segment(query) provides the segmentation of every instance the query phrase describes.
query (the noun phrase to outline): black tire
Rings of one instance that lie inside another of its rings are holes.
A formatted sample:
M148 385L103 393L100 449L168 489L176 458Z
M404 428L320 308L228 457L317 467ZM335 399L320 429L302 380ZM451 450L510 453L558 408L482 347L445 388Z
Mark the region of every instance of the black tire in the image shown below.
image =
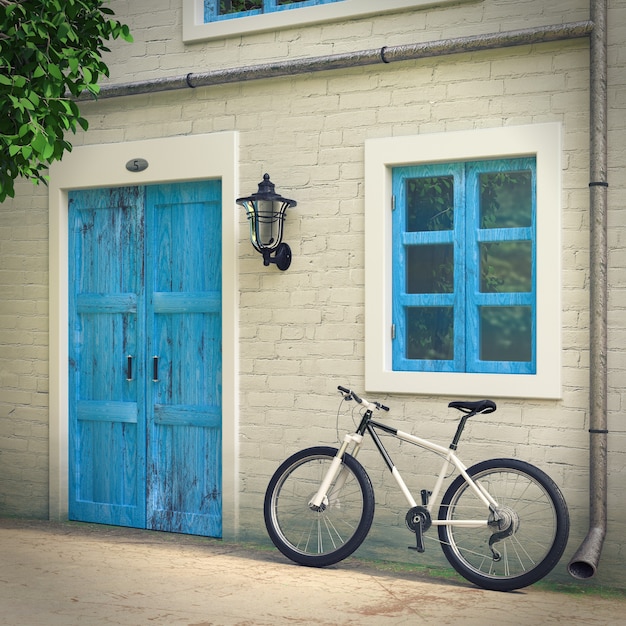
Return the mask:
M565 550L569 533L569 515L565 501L555 482L541 470L525 462L513 459L495 459L478 463L467 470L475 482L482 484L498 503L502 518L510 520L499 527L491 515L490 524L480 527L438 526L439 536L444 554L456 571L469 581L485 589L507 591L521 588L533 584L545 576L555 567ZM484 515L485 507L462 476L458 476L446 491L439 510L439 520L460 520L481 519ZM489 540L501 558L494 558ZM499 541L495 533L501 533Z
M343 560L355 551L364 540L371 526L374 514L374 494L370 479L361 464L352 456L345 454L340 472L334 484L330 487L324 509L316 512L309 507L309 502L316 493L337 451L331 447L313 447L294 454L281 464L270 481L265 495L264 514L267 531L274 545L289 559L306 566L323 567Z

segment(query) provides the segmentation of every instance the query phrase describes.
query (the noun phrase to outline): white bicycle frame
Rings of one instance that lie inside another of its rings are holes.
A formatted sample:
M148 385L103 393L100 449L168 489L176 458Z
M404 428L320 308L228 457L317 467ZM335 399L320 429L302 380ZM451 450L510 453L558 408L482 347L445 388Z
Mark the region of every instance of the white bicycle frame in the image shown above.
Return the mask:
M488 511L495 511L498 507L498 503L487 491L484 487L474 481L467 472L467 468L457 456L452 448L447 448L416 436L392 428L370 419L367 423L367 429L388 465L392 475L406 499L410 507L416 507L417 504L401 475L384 448L375 430L377 428L384 430L401 440L433 452L444 457L442 468L438 475L426 507L431 516L433 526L461 526L474 528L489 525L489 515L480 520L439 520L433 518L432 513L434 505L437 501L450 465L454 466L458 473L463 476L468 485L485 506ZM339 490L342 485L342 478L339 474L342 464L342 459L351 444L354 445L350 453L355 458L362 445L364 435L354 432L345 435L343 443L333 460L316 494L309 502L309 506L314 509L320 509L323 503L327 502L327 494L330 487L338 477L338 483L334 486ZM363 399L362 403L370 413L377 407Z

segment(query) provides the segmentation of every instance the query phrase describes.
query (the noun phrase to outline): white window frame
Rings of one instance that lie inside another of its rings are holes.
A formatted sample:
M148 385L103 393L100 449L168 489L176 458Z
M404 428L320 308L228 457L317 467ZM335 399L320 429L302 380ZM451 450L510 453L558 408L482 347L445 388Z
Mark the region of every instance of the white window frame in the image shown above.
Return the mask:
M446 4L463 2L468 0L344 0L323 5L302 7L258 15L247 16L208 23L204 23L204 0L183 0L183 41L187 43L281 29L330 21L338 21L405 9L416 9L435 5L440 6Z
M366 140L365 147L365 270L366 291L365 314L365 385L368 392L477 396L561 399L561 125L557 123L541 124ZM535 374L501 374L392 371L392 226L392 168L406 165L510 158L535 155L537 170L537 288L536 317L537 365Z

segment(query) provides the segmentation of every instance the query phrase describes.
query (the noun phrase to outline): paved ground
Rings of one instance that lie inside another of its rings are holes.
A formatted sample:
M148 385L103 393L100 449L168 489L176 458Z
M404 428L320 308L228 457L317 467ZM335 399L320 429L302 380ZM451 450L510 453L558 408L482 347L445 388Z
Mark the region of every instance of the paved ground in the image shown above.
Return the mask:
M347 626L435 624L515 626L553 624L615 625L626 623L626 599L607 599L591 595L550 592L533 587L512 593L487 592L467 584L428 578L418 573L390 573L352 558L327 569L311 569L292 564L275 551L263 551L201 538L85 524L0 520L0 625L5 626L177 625L184 626L275 626L290 625Z

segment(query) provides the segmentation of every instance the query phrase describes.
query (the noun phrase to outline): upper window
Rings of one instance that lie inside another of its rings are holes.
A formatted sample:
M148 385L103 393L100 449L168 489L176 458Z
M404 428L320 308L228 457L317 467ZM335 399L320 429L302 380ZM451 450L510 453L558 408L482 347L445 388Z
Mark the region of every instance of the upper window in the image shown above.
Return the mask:
M535 158L435 164L393 169L393 370L510 373L535 374L536 343L535 332L535 183L536 173Z
M559 398L561 394L561 128L557 123L372 139L365 143L365 382L367 391L374 392L493 397Z
M223 19L237 18L297 8L302 8L308 6L314 6L334 2L346 1L344 0L204 0L204 22L210 22Z
M183 41L192 42L296 27L323 22L340 21L387 12L456 3L476 0L183 0Z

